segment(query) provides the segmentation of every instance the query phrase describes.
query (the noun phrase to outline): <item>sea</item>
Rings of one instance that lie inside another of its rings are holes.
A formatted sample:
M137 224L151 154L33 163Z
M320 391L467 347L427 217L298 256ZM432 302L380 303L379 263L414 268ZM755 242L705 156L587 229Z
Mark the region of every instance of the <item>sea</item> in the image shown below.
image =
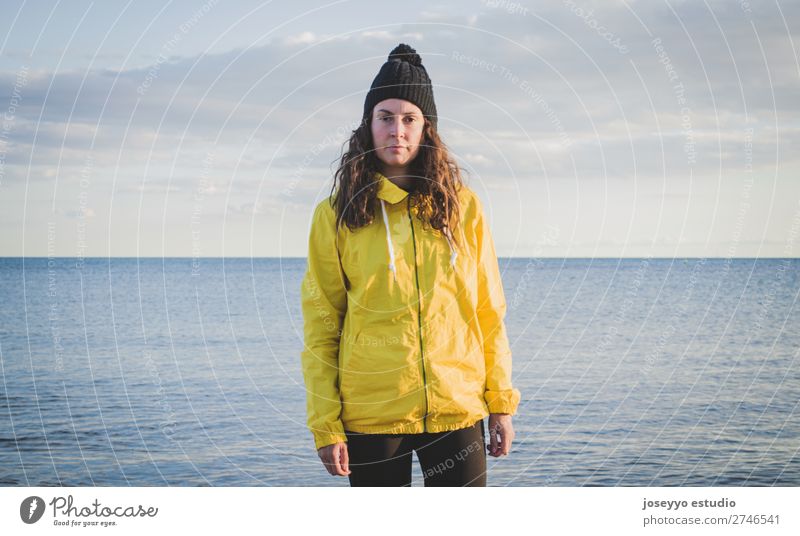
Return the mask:
M347 478L329 476L318 458L306 422L305 390L299 361L303 343L299 290L307 262L302 258L40 258L0 258L0 486L348 486ZM800 306L800 259L690 258L499 258L507 304L505 322L513 353L513 380L523 397L513 421L516 434L509 456L487 459L489 486L800 486ZM414 487L423 485L422 472L414 456Z

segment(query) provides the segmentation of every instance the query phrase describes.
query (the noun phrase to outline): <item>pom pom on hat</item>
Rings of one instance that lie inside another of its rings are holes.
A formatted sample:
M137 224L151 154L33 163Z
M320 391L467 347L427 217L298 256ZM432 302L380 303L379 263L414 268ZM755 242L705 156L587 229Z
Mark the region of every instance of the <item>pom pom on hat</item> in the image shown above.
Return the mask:
M388 61L404 61L418 67L422 66L422 62L420 57L413 48L406 44L400 44L392 50L388 57Z

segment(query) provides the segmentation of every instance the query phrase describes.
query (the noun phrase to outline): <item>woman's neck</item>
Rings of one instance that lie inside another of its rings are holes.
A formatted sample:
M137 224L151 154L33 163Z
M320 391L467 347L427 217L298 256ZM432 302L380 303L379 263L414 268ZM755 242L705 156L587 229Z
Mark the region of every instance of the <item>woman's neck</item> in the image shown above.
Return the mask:
M409 192L413 188L414 182L414 177L407 175L407 167L391 167L385 166L381 169L381 173L397 186Z

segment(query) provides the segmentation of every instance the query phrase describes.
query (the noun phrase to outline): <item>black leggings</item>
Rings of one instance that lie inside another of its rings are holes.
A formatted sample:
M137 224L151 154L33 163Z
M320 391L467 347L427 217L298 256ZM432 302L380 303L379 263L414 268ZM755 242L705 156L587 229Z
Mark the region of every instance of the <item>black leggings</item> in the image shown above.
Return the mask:
M482 419L470 427L447 432L411 434L368 434L346 431L350 472L349 479L351 487L364 486L412 486L412 451L416 451L422 470L425 486L486 486L486 450L484 424Z

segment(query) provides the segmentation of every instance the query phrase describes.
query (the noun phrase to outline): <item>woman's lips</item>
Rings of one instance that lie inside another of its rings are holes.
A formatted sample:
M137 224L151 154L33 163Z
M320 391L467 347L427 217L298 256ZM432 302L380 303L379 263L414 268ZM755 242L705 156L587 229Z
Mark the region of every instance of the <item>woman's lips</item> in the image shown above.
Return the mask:
M399 152L405 149L403 146L390 146L388 147L390 151L394 151Z

